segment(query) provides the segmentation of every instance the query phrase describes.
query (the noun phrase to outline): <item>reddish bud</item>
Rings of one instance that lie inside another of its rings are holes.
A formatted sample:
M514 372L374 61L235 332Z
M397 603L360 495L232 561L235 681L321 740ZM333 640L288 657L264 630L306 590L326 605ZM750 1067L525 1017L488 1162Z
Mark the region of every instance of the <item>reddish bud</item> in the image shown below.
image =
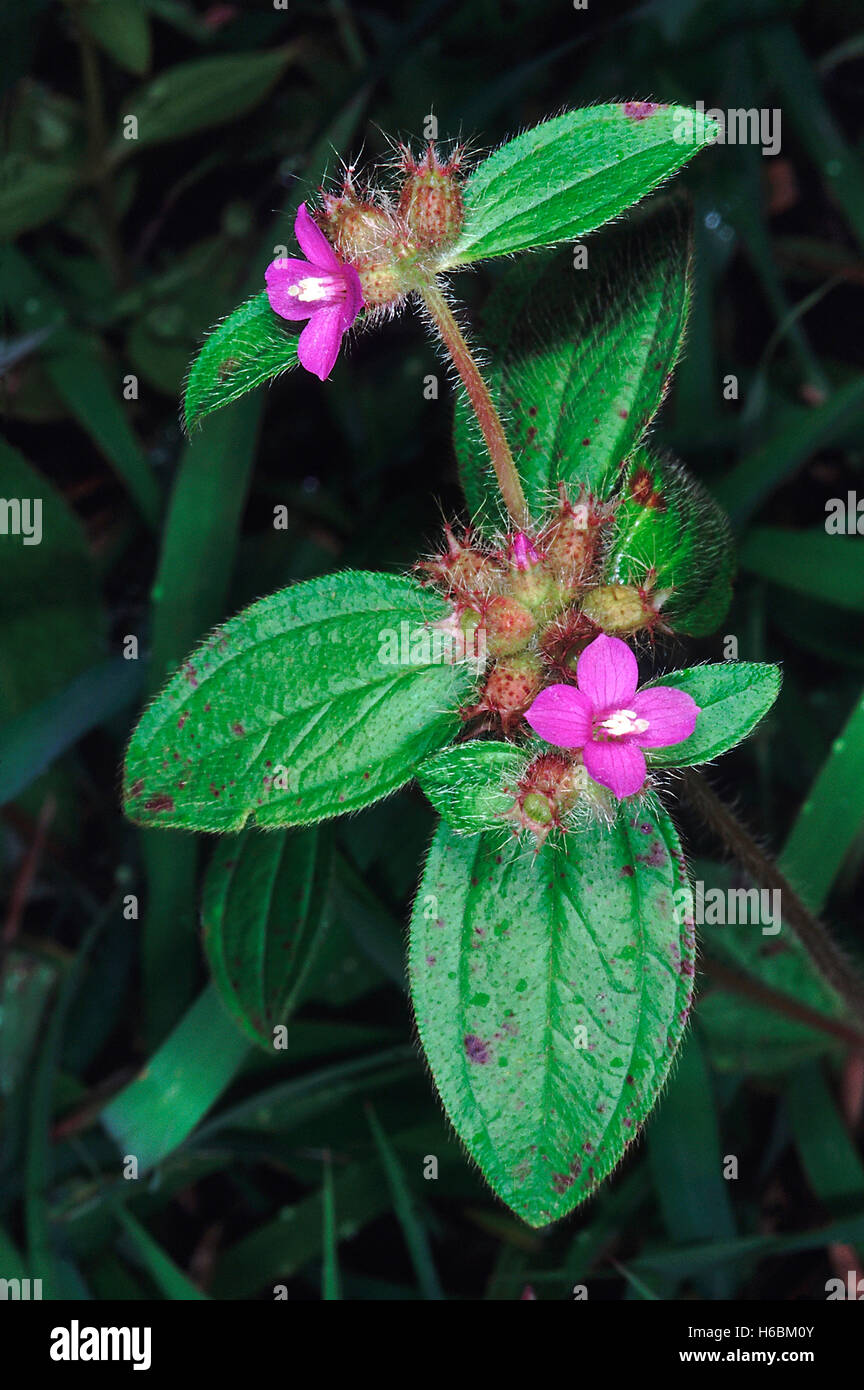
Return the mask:
M533 653L523 652L516 655L505 657L495 662L487 678L480 702L465 714L471 715L487 712L497 714L500 718L505 731L515 727L543 684L543 671L541 662Z
M324 194L324 209L320 219L323 229L339 254L357 270L366 307L371 309L398 302L415 287L416 249L410 240L409 230L403 220L387 206L360 198L349 176L340 195Z
M327 194L323 196L324 209L320 217L322 228L343 259L354 262L360 258L381 252L398 237L399 225L393 214L387 209L360 198L349 177L345 182L342 193L338 195Z
M427 572L432 581L447 591L462 596L484 598L500 580L502 571L493 558L471 545L468 534L458 540L450 527L444 527L448 547L447 551L421 563L416 567Z
M488 653L494 657L512 655L523 650L528 644L535 630L535 618L524 605L513 598L505 596L495 596L482 606Z
M586 613L576 609L570 609L548 626L540 636L540 649L553 670L564 679L572 679L579 654L598 635L599 629Z
M398 206L399 215L404 219L416 244L428 249L443 249L453 244L458 237L464 221L464 211L461 189L456 175L461 162L461 155L457 153L447 162L441 162L434 145L430 143L425 156L416 163L408 150L403 150L403 167L408 175L402 189Z
M569 501L562 484L560 491L560 506L543 534L542 541L548 562L568 574L573 584L579 583L590 570L597 556L602 527L610 520L614 510L613 504L601 502L583 490L574 504Z

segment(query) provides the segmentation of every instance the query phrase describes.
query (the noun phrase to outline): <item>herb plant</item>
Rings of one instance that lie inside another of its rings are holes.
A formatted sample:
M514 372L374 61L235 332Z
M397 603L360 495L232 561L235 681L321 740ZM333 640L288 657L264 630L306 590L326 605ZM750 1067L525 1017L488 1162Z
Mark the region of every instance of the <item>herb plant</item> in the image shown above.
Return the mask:
M688 211L664 194L621 219L717 135L711 119L680 107L631 102L569 111L524 132L472 166L464 150L397 151L395 172L383 188L348 171L340 190L298 208L295 248L278 247L263 288L214 329L190 369L182 408L190 432L209 413L296 365L325 382L346 339L414 306L436 337L459 383L453 435L467 511L446 527L443 545L405 574L348 571L297 584L257 601L204 638L141 717L127 752L123 794L128 815L145 826L218 833L204 894L205 948L221 1000L247 1035L269 1050L283 1031L324 937L316 916L328 847L320 823L369 806L415 778L441 816L416 895L407 963L419 1038L449 1118L494 1191L531 1226L550 1224L586 1198L623 1157L666 1081L689 1017L697 948L688 869L665 801L683 770L712 760L747 736L777 698L778 667L734 661L668 669L684 638L716 631L730 600L735 555L726 516L678 461L652 450L649 433L682 347L690 295ZM494 257L508 257L484 318L483 366L469 342L452 285L461 270ZM265 903L276 892L297 906L287 932L272 932Z

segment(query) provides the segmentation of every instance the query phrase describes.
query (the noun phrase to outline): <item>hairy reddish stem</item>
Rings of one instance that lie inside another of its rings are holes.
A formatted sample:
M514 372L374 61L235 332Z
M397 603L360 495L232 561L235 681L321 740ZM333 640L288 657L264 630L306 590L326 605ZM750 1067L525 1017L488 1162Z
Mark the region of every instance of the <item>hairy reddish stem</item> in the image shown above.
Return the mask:
M529 523L527 504L517 469L498 414L485 381L444 295L435 283L422 287L420 292L427 310L461 378L487 447L506 509L515 526L521 530Z

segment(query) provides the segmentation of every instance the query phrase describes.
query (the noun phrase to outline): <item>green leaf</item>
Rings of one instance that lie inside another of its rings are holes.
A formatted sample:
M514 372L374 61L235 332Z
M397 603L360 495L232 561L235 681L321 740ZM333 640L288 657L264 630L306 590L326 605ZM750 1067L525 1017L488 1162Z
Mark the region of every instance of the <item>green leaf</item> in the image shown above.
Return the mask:
M287 329L284 322L270 307L266 291L262 291L244 303L223 320L209 335L190 369L184 392L184 418L187 430L191 431L206 415L236 399L261 384L296 366L298 334Z
M502 817L512 807L518 782L531 756L513 743L471 740L443 749L424 761L417 770L417 780L434 807L455 831L469 834L502 826Z
M273 1055L275 1027L285 1024L296 1006L321 941L328 860L319 831L312 829L302 832L269 834L253 831L221 840L210 864L203 891L202 912L204 947L217 989L228 1012L251 1039Z
M270 1298L273 1283L286 1279L323 1253L325 1197L322 1189L279 1211L277 1219L259 1227L227 1248L221 1256L214 1279L213 1297L231 1299L247 1296L270 1285ZM380 1163L376 1160L354 1162L340 1169L334 1179L331 1200L335 1216L333 1240L337 1243L354 1235L389 1209L391 1200L387 1185L382 1179Z
M427 1234L418 1203L407 1182L400 1160L371 1105L368 1109L368 1119L392 1197L393 1204L424 1300L439 1301L444 1298L429 1244Z
M65 323L65 312L51 286L23 255L9 247L2 261L2 298L9 305L23 332L50 330L43 352L42 364L52 387L115 470L144 517L155 527L162 511L162 492L148 458L144 453L129 420L128 409L122 398L122 379L114 376L99 339Z
M741 549L740 560L742 568L764 580L845 609L864 612L864 545L858 537L828 533L823 529L805 531L766 526L752 528Z
M130 423L122 397L122 380L113 381L98 341L71 329L62 329L48 342L45 358L46 371L55 388L67 404L74 417L113 466L145 518L151 525L157 526L162 510L162 492L151 465L145 455Z
M24 543L24 533L0 535L0 552L4 581L0 594L0 713L6 718L19 714L60 691L100 656L104 627L97 578L83 528L63 497L9 445L0 439L0 496L41 502L41 539L38 545ZM34 621L39 618L39 640L34 642Z
M139 1222L118 1203L114 1209L114 1213L126 1236L137 1262L146 1270L167 1300L174 1301L204 1301L206 1297L173 1262Z
M453 665L430 625L446 615L449 606L411 579L347 571L291 587L258 602L216 631L187 661L140 720L127 753L124 799L128 815L144 823L214 831L240 830L247 824L275 826L306 824L368 805L407 782L424 756L447 741L459 724L458 707L471 690L475 675L464 665Z
M51 221L63 208L80 177L78 170L74 167L63 164L25 160L18 154L9 154L0 160L0 241L9 242L23 233Z
M485 258L574 239L589 232L623 212L683 166L699 150L716 138L717 126L709 117L679 106L659 107L640 117L638 103L588 106L548 120L512 139L474 169L464 188L465 224L460 239L447 260L449 268Z
M785 1096L796 1147L812 1190L819 1200L837 1215L860 1199L864 1190L864 1165L856 1145L829 1089L822 1069L817 1063L811 1063L796 1070L790 1078Z
M782 996L829 1021L843 1022L848 1015L844 1005L828 983L816 971L810 957L788 926L765 935L755 919L765 921L777 903L770 898L760 900L756 911L755 888L735 877L727 865L699 862L693 867L696 880L697 918L706 957L706 983L698 1003L699 1022L709 1041L713 1062L720 1070L769 1075L841 1045L837 1039L804 1021L778 1013L759 1002L731 990L719 974L715 985L711 962L715 961L747 980ZM713 922L712 904L719 892L727 903L729 889L738 891L735 910L736 921ZM750 894L746 904L740 894Z
M857 1244L864 1238L864 1211L849 1212L843 1219L788 1235L754 1235L723 1242L713 1239L709 1242L656 1250L641 1255L631 1264L636 1270L673 1276L684 1277L711 1270L730 1261L754 1260L759 1258L772 1259L809 1250L824 1250L834 1243Z
M323 1255L321 1296L323 1301L341 1301L341 1281L338 1258L338 1244L332 1164L332 1160L329 1150L324 1155L324 1179L322 1191L322 1212L323 1222L322 1239Z
M708 761L732 748L747 736L773 705L779 693L782 677L778 666L766 663L729 662L725 664L712 664L669 673L647 682L645 686L666 686L681 690L689 694L700 708L694 733L681 743L645 751L652 767L692 766Z
M757 39L770 77L777 85L783 98L783 105L801 143L824 178L832 200L840 205L860 244L864 246L864 164L858 150L847 142L822 94L814 67L792 25L788 23L776 23L761 28Z
M607 496L617 482L621 463L640 440L662 402L682 344L690 296L690 228L676 208L668 207L650 217L609 230L591 246L586 269L574 268L572 249L521 259L505 274L484 311L482 339L493 350L488 383L504 420L531 512L541 517L560 481L575 495L580 485ZM494 527L503 520L499 496L473 413L460 395L454 421L454 446L471 515Z
M150 66L151 50L151 36L149 18L137 0L88 0L78 10L81 20L95 40L118 65L138 76L145 74Z
M714 490L718 501L727 509L736 529L750 518L767 498L798 471L803 463L817 452L831 445L840 437L860 428L864 417L864 377L859 376L832 392L826 401L814 407L787 406L776 414L773 434L760 446L747 453L723 478L719 479Z
M864 691L862 691L806 796L779 859L780 868L798 890L802 898L813 912L820 912L864 824Z
M198 59L169 68L132 96L124 99L122 117L135 116L137 120L136 138L118 138L112 150L114 159L126 157L147 146L174 140L236 120L260 103L273 88L287 65L295 56L295 48L285 47L269 51Z
M102 1122L122 1153L137 1157L140 1173L155 1166L183 1142L231 1083L247 1056L249 1044L225 1013L213 986L204 990L139 1075L112 1100L102 1113Z
M418 895L411 928L410 973L417 1025L428 1061L452 1123L497 1195L534 1227L559 1219L586 1198L619 1161L659 1093L684 1028L691 994L693 969L692 904L677 836L668 818L643 811L632 821L623 811L613 829L596 823L582 832L569 855L547 843L534 858L490 835L468 841L442 826L435 837ZM676 907L691 926L676 922Z
M285 1134L329 1112L344 1110L353 1100L377 1090L391 1087L416 1075L416 1055L411 1047L404 1045L340 1062L322 1070L312 1070L269 1088L258 1090L251 1096L226 1110L221 1111L199 1128L191 1142L197 1147L204 1147L233 1130Z
M117 657L89 668L63 689L0 726L0 806L14 799L64 752L86 733L112 717L139 697L142 679L139 663Z
M680 464L655 458L641 446L631 457L623 483L603 572L605 583L648 586L655 591L670 590L661 610L662 618L676 632L699 637L713 632L728 610L735 565L734 543L726 515L699 483Z
M737 1235L728 1182L724 1177L717 1103L711 1076L697 1032L692 1030L679 1053L673 1082L646 1129L648 1159L668 1236L678 1243L709 1239L728 1240ZM734 1290L726 1270L712 1271L704 1281L703 1295L712 1299L732 1298Z
M0 1034L0 1097L7 1101L20 1081L27 1075L32 1053L40 1037L45 1014L57 982L58 970L54 963L13 948L6 956L0 969L0 1016L4 1022Z

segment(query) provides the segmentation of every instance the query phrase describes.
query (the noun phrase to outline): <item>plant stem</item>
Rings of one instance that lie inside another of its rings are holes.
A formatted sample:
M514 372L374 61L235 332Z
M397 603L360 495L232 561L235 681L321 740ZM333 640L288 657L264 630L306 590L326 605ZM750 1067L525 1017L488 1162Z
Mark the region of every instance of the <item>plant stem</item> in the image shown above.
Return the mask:
M461 378L486 443L505 507L515 526L522 530L529 522L527 503L515 463L498 414L485 381L445 297L437 283L432 283L419 290L426 308Z
M683 778L688 798L696 811L701 814L731 853L757 883L781 893L782 917L807 952L817 970L842 999L856 1019L864 1023L864 984L843 952L832 939L826 928L808 909L776 865L764 853L732 811L716 794L701 774L692 768L684 770Z
M793 1021L804 1024L839 1040L856 1050L864 1053L864 1032L839 1019L829 1017L789 996L710 957L703 957L700 968L702 973L724 990L751 1000L757 1004Z

